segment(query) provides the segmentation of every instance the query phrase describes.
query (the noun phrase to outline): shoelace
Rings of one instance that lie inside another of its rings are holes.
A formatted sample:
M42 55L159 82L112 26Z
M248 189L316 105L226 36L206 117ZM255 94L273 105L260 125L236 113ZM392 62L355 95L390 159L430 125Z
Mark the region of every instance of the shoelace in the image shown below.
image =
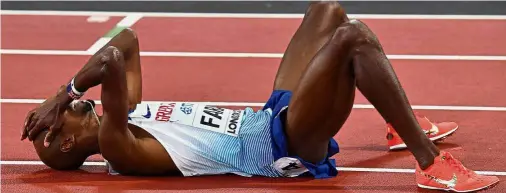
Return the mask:
M443 155L442 158L444 161L452 167L456 168L459 172L469 177L473 177L476 175L473 171L468 169L458 160L454 158L450 155L446 154L447 155Z

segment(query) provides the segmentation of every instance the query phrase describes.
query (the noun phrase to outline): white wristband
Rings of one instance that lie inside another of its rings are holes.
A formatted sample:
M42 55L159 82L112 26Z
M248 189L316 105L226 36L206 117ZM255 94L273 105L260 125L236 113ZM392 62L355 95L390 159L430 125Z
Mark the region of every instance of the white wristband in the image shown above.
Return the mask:
M80 92L76 89L74 85L74 82L75 76L68 85L66 90L67 90L68 95L72 98L72 99L77 100L83 96L84 94L84 92Z

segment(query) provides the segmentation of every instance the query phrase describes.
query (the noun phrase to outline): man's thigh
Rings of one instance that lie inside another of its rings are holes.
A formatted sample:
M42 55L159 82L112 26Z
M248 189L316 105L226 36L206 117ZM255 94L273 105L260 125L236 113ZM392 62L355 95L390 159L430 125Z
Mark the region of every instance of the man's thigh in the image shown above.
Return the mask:
M348 20L343 8L336 2L331 1L326 1L322 2L313 2L309 5L302 22L292 38L285 52L277 73L274 85L274 90L286 90L293 91L297 86L302 75L306 69L309 63L314 56L331 37L338 26Z

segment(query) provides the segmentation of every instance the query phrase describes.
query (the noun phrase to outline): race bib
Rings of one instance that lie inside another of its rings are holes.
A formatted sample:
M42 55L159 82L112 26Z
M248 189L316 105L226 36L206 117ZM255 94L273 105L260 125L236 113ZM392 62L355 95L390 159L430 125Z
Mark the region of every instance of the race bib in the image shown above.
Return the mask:
M202 129L225 134L232 136L237 137L241 126L241 122L244 113L243 110L234 110L211 106L203 104L193 103L175 103L175 107L171 108L171 113L169 121Z

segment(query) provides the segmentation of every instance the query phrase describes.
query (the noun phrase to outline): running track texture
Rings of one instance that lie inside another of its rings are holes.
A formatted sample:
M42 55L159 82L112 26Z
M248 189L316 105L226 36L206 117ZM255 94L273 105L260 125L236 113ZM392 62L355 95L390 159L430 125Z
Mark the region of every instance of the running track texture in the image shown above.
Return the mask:
M253 14L243 15L114 13L2 11L1 76L1 147L2 191L11 192L118 192L123 191L146 192L301 192L425 192L414 184L414 158L406 151L387 152L384 122L363 96L358 93L351 117L337 136L342 151L336 157L341 172L337 178L323 180L315 180L304 178L291 179L249 178L231 176L138 178L140 177L108 176L99 156L92 157L80 171L64 172L53 171L40 163L30 143L19 141L19 135L26 113L47 97L55 93L57 88L68 80L86 61L90 55L122 28L131 27L138 32L142 57L145 101L194 101L238 108L246 106L261 107L270 94L275 74L285 47L301 21L301 15L265 15ZM355 15L372 28L382 43L416 111L436 121L457 121L460 126L457 134L439 144L440 148L451 152L469 167L487 174L500 175L501 180L506 180L506 167L502 132L506 126L506 103L503 92L506 88L506 37L506 19L501 16L480 17L464 16L415 16ZM86 97L99 100L99 89L92 89ZM500 184L488 192L506 192L506 185Z

